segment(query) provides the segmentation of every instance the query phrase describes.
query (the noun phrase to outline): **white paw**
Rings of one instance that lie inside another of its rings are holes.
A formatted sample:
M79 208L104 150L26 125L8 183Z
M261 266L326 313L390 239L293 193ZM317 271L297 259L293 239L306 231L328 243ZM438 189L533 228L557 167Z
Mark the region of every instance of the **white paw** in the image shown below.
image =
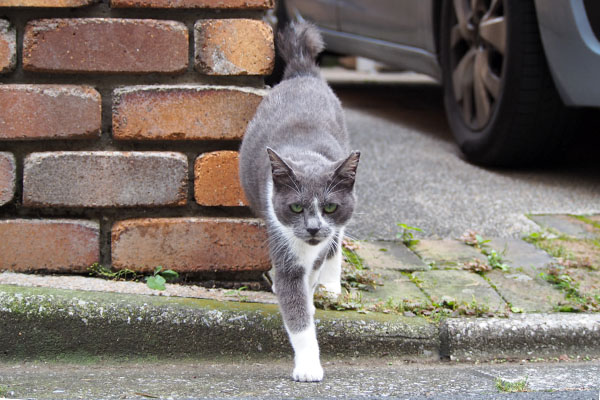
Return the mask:
M332 283L321 283L319 286L319 290L322 294L330 297L334 297L334 298L342 294L342 290L340 282L334 282Z
M311 362L297 362L295 367L293 371L293 378L295 381L306 382L317 382L323 380L323 370L321 366L319 360Z

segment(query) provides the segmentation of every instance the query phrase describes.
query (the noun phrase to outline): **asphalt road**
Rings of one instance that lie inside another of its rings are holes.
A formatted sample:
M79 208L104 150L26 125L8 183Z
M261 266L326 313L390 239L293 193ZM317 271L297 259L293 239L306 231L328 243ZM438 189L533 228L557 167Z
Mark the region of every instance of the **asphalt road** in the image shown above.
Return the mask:
M353 148L362 151L357 180L359 203L354 219L346 233L361 239L394 239L400 222L423 229L423 236L447 238L459 236L468 229L474 229L488 237L518 237L537 228L525 215L529 213L566 213L583 214L600 213L600 159L598 151L600 143L600 119L596 115L588 121L596 125L575 133L576 137L573 148L567 149L551 163L524 170L498 170L481 168L465 161L454 143L444 115L441 87L409 74L408 79L376 84L331 84L344 105Z
M12 364L0 363L0 383L8 397L44 399L140 399L144 398L205 399L285 399L300 398L323 399L451 399L537 399L598 400L600 392L600 365L599 361L577 362L475 364L447 363L422 364L390 359L361 359L355 360L330 360L324 362L325 380L319 383L297 383L290 379L292 360L197 361L94 362L90 360L82 364L46 363L41 362ZM524 393L509 393L499 390L496 383L498 379L515 383L523 382Z

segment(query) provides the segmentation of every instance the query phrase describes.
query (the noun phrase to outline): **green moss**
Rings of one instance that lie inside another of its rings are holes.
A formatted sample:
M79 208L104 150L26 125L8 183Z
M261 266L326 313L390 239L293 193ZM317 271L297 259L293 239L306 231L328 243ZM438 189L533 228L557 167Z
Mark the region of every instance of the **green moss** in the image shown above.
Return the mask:
M600 223L593 220L592 220L586 216L582 215L569 215L574 218L575 218L600 230Z

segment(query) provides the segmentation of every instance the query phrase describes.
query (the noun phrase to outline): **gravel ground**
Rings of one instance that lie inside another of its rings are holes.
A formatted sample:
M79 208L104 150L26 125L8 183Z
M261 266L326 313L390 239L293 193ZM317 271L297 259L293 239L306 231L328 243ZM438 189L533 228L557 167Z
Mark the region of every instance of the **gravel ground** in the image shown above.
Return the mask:
M58 364L0 364L0 382L20 398L79 399L101 398L106 399L177 398L217 399L234 398L275 399L306 398L333 399L337 398L368 399L395 398L410 399L507 398L493 396L499 394L496 384L497 379L514 382L526 380L527 390L540 393L519 393L518 399L598 399L600 366L596 360L585 363L517 363L472 365L460 364L408 364L392 359L363 359L354 360L329 360L324 363L325 379L320 383L298 383L290 380L291 360L235 361L193 362L166 360L162 362L133 362L122 364L114 364L103 362L86 365ZM553 391L553 396L548 396L543 392Z
M600 212L600 158L596 156L600 136L595 128L581 134L576 140L576 145L548 165L522 170L502 170L481 168L465 161L454 143L444 115L441 88L427 78L421 79L414 74L407 74L405 78L397 74L395 83L385 82L363 84L351 82L343 75L329 74L334 87L344 105L353 148L361 150L361 161L358 169L357 186L359 205L347 233L361 239L394 239L398 230L396 223L400 222L423 229L421 236L446 238L459 236L471 228L488 237L517 237L540 228L524 215L530 213L563 213L588 214Z

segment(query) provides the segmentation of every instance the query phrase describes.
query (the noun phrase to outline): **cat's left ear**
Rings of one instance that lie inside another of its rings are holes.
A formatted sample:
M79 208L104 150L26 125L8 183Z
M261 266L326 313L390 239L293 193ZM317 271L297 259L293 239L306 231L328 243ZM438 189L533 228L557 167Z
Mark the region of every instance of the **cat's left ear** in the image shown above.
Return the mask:
M360 156L360 151L353 151L346 159L340 162L336 169L334 173L334 179L342 183L346 183L351 186L353 186L355 180L357 168Z

